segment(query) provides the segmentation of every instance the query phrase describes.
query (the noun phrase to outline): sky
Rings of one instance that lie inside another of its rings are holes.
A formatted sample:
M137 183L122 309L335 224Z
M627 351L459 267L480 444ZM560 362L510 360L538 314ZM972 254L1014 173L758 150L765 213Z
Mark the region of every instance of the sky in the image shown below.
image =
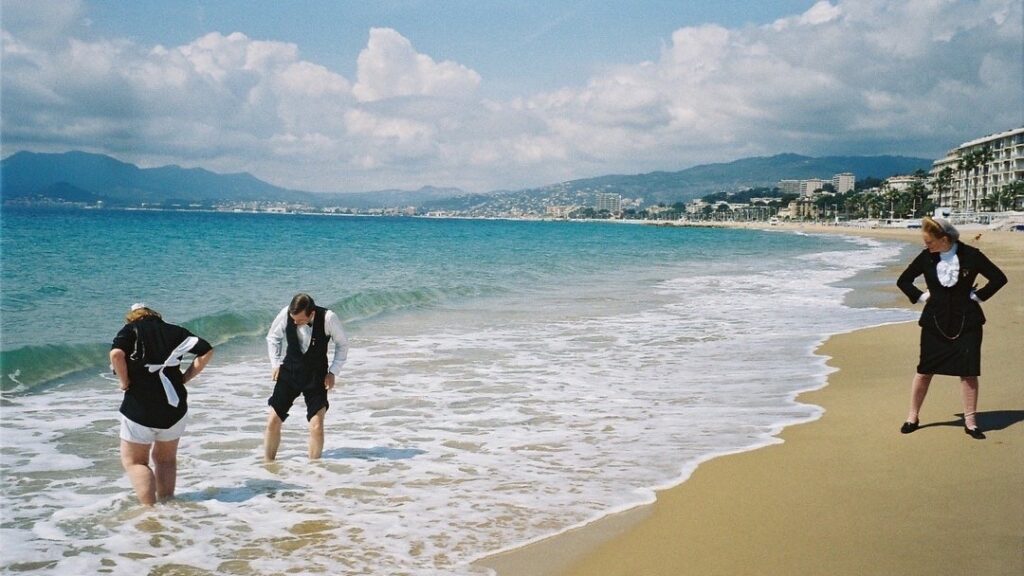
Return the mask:
M791 152L813 156L890 154L936 158L965 141L1024 125L1024 3L1020 0L724 0L720 1L478 0L328 0L283 2L264 0L0 0L0 153L90 151L146 167L174 164L226 173L246 172L281 187L329 193L452 186L474 192L526 188L593 176L679 170L701 164Z

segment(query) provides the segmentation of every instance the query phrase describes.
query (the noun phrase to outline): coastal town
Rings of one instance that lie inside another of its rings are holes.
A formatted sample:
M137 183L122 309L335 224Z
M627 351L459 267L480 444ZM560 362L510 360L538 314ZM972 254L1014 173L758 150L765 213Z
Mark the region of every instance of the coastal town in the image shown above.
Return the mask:
M698 222L750 221L781 222L839 222L856 220L889 223L915 218L941 210L959 222L990 223L995 215L1024 210L1024 126L965 142L934 162L930 171L919 170L911 174L891 176L883 180L871 177L858 181L856 174L845 172L821 178L780 180L776 186L716 192L688 202L645 204L644 198L630 198L611 190L592 190L593 202L588 205L573 204L554 193L541 201L515 203L478 210L425 212L426 216L459 217L494 217L568 219L617 219ZM414 207L379 212L383 213L416 215L421 213Z
M958 223L991 224L1002 220L1016 226L1024 209L1024 126L965 142L934 161L929 170L917 169L913 173L893 175L883 179L846 172L801 179L781 179L773 185L722 189L685 201L653 201L641 196L631 196L609 184L581 187L563 183L528 191L470 195L441 200L382 206L347 206L343 194L334 195L331 202L264 200L221 200L209 202L169 201L112 206L101 200L92 201L60 196L52 197L32 196L4 198L4 206L73 207L91 209L173 210L251 213L455 218L490 218L556 220L611 220L703 225L730 222L807 222L877 226L897 226L939 210Z

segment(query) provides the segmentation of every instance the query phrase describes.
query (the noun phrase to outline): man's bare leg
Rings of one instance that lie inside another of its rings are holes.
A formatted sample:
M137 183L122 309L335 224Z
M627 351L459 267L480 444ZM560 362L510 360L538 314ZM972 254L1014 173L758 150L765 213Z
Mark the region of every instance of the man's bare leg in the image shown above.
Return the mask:
M323 407L309 420L309 457L312 461L321 457L324 444L324 423L325 415L327 408Z
M280 444L282 421L273 408L269 408L269 412L265 434L265 461L269 462L274 461Z

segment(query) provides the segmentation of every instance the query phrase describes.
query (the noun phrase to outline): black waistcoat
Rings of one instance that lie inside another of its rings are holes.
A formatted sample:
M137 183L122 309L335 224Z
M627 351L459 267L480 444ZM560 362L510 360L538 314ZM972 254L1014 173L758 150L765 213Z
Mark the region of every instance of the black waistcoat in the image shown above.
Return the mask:
M327 310L321 307L315 307L315 312L312 329L312 335L309 347L305 353L302 352L296 324L288 314L285 332L287 346L285 355L281 367L292 373L293 377L301 381L317 381L322 382L328 371L327 353L330 336L325 333L325 318Z

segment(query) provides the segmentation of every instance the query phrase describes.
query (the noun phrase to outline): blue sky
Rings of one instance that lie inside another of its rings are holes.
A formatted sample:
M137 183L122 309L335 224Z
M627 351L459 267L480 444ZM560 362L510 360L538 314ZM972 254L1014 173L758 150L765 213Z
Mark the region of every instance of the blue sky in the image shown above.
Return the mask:
M666 0L635 2L580 0L571 1L539 0L508 2L469 0L338 1L322 0L310 2L157 0L123 1L88 2L91 33L101 37L124 37L143 44L182 45L211 31L244 33L251 38L292 42L299 46L303 57L350 77L354 76L357 55L365 47L370 28L393 28L414 42L418 50L440 60L455 60L479 72L487 81L481 87L491 97L524 96L534 92L586 81L587 77L611 64L636 62L655 58L673 31L683 26L713 23L732 27L770 23L779 18L803 12L813 6L815 0L732 0L711 2L691 0Z
M317 191L355 191L435 185L477 191L534 186L596 175L682 169L697 164L785 152L809 154L895 154L936 157L965 140L1024 125L1022 3L1018 0L870 0L674 2L546 1L343 1L279 2L203 1L2 0L2 152L88 150L146 166L174 164L223 172L248 172L280 186Z

